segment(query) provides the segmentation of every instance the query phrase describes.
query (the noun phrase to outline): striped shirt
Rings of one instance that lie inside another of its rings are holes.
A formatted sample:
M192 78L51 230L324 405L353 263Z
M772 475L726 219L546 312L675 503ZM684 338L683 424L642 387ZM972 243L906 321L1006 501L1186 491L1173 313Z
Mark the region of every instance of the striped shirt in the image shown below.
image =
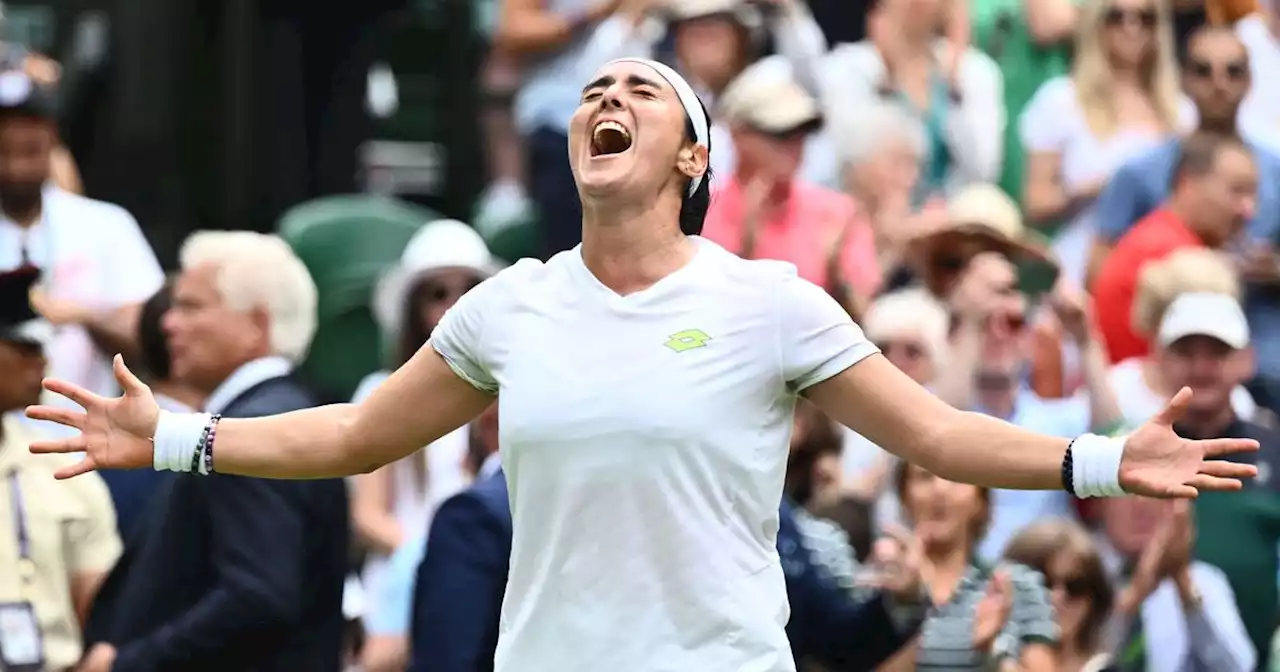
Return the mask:
M971 565L948 603L939 606L922 627L917 660L917 670L939 670L994 669L998 662L986 653L973 650L972 643L976 608L986 593L991 575L989 570ZM1015 660L1019 657L1022 645L1036 643L1057 644L1058 632L1050 599L1041 574L1023 565L1007 565L1007 570L1013 587L1012 608L1006 625L997 639L995 650Z
M995 670L999 659L973 649L973 633L976 608L988 589L991 573L988 569L971 564L954 592L950 601L938 607L926 620L920 632L916 671L931 670ZM1009 574L1013 590L1013 603L1007 623L997 639L995 650L1015 661L1020 655L1022 645L1037 643L1056 644L1059 636L1049 592L1045 587L1040 573L1023 565L1006 565L1005 569Z

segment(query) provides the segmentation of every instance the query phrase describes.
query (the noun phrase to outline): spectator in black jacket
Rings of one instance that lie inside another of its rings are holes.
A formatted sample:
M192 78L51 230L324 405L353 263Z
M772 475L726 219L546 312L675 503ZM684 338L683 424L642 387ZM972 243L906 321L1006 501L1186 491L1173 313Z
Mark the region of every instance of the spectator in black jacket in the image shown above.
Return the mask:
M108 579L110 599L98 603L91 630L100 638L86 656L78 672L228 672L338 672L343 626L341 600L349 544L346 490L342 480L280 481L221 475L207 477L179 474L149 501L145 528ZM268 415L314 406L317 402L289 374L310 343L316 324L316 287L302 264L281 239L250 232L195 233L182 247L182 272L174 288L173 306L164 318L174 377L208 394L204 410L235 418Z

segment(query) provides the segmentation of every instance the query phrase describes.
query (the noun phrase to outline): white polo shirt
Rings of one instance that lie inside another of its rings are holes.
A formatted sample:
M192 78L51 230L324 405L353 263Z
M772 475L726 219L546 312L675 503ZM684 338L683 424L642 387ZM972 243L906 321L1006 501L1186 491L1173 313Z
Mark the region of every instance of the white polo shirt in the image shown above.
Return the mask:
M43 285L53 298L68 300L94 310L108 310L144 301L157 292L164 282L163 272L135 219L124 209L116 205L87 198L50 186L43 191L43 215L36 224L26 229L7 219L0 219L0 270L9 270L20 266L24 247L32 263L44 270ZM50 363L50 375L79 384L98 394L113 395L119 392L111 371L109 355L98 352L85 329L76 326L58 328L46 352Z
M643 291L621 297L600 283L584 266L579 248L558 254L546 263L524 259L465 295L435 328L430 341L460 376L480 388L500 393L500 442L514 520L513 548L496 655L498 672L687 672L691 671L792 672L795 668L784 630L789 611L775 540L796 393L846 369L877 351L839 305L783 262L742 260L705 239L694 238L700 249L688 265Z

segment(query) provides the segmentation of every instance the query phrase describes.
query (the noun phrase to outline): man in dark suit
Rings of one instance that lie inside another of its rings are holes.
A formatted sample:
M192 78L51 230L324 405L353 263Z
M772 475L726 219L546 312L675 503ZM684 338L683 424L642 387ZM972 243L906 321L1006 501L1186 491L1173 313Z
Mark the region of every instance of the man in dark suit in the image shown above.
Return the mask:
M486 414L493 414L494 428L474 486L444 502L434 516L416 585L411 644L411 672L476 672L493 670L511 547L512 522L506 481L497 462L496 404ZM857 602L814 557L796 521L793 508L785 501L780 510L780 526L777 542L791 608L787 630L795 658L818 661L834 672L872 669L907 644L918 631L929 606L916 575L896 577L894 592L879 591L871 601ZM484 415L479 422L472 432L484 431Z
M341 600L349 546L346 490L342 480L280 481L232 476L178 474L148 501L142 528L110 578L88 628L96 643L82 661L80 672L236 671L241 672L338 672L343 631ZM245 232L196 233L182 248L183 271L174 287L173 306L163 319L172 357L172 376L209 395L204 410L232 417L257 417L315 406L317 401L290 375L294 363L302 358L315 330L316 289L302 264L278 237Z
M411 672L468 672L493 669L501 606L506 585L512 537L512 520L506 483L499 460L497 434L497 403L472 423L470 439L472 448L469 460L476 470L476 482L468 489L443 502L434 515L416 582L411 630Z

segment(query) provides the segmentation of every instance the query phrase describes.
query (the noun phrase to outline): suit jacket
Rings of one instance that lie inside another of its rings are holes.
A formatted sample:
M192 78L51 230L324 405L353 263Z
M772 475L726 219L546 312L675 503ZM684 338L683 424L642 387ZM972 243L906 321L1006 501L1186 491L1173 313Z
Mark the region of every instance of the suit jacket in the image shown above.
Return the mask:
M795 660L815 660L833 672L873 669L906 645L918 631L925 615L924 608L895 614L889 599L879 593L871 600L858 602L816 562L806 544L795 519L792 505L784 500L781 508L777 545L786 581L786 588L791 611L787 632Z
M86 641L108 641L119 649L113 672L215 671L260 672L338 672L344 631L341 602L348 553L348 515L346 489L342 480L282 481L223 475L202 476L177 473L150 502L143 529L129 539L124 556L105 583L88 625ZM313 397L290 377L272 378L248 389L225 408L225 417L255 417L315 406Z
M492 672L511 549L512 525L506 481L501 472L444 502L434 516L417 581L412 630L412 672ZM796 659L811 658L838 672L872 669L906 645L921 626L924 610L908 621L894 615L890 605L883 597L858 603L814 562L795 522L790 504L783 502L778 547L785 575L792 616L786 628Z
M506 479L500 471L443 502L433 516L422 562L417 577L411 630L412 646L411 672L469 672L492 671L511 551L512 523Z

